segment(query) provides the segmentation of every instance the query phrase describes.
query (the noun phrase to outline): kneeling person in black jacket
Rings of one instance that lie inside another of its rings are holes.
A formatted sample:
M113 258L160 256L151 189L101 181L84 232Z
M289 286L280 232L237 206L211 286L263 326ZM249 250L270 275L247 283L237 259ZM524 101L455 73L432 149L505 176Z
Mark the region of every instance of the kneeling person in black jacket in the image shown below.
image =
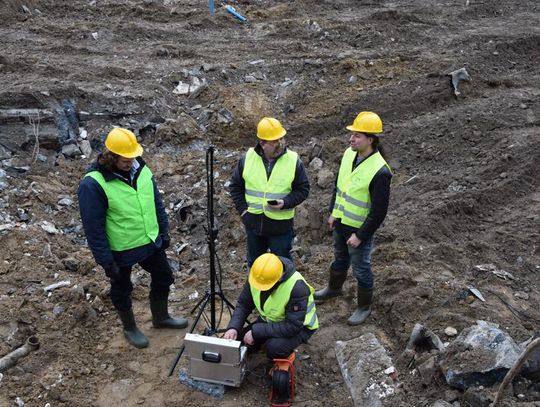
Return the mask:
M257 349L264 344L266 349L267 356L271 359L288 357L300 344L306 342L317 329L319 325L313 297L314 290L294 268L293 264L289 259L269 253L265 253L257 258L251 268L248 281L244 286L224 338L236 340L239 336L244 343ZM260 316L253 324L243 327L248 317L256 307Z

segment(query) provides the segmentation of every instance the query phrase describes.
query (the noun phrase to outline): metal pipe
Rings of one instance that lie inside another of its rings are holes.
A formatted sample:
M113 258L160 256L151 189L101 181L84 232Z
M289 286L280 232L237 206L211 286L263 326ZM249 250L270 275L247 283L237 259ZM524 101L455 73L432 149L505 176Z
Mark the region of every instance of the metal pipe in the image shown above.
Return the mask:
M27 342L23 345L0 359L0 373L15 365L19 359L28 355L29 353L38 349L40 345L38 338L36 336L32 336L27 339Z

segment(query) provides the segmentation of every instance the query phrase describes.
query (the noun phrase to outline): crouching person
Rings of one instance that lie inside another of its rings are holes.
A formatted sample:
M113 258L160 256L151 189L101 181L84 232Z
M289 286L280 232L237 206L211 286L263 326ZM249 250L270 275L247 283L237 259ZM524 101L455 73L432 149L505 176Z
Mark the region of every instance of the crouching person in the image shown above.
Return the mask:
M102 266L110 282L110 297L123 325L125 337L129 343L138 348L148 347L148 339L137 327L133 313L131 295L133 288L130 277L133 264L138 264L151 275L150 302L153 327L158 328L174 328L179 329L187 327L187 320L183 318L173 319L168 312L168 299L170 287L174 280L165 251L170 243L168 219L163 203L152 173L141 157L143 149L132 132L126 129L115 128L107 136L104 151L91 166L80 183L78 194L81 217L88 244L97 263Z
M243 341L248 346L257 349L264 345L267 356L271 359L289 357L299 345L307 341L317 329L319 325L313 297L314 290L294 268L293 264L289 259L269 253L265 253L258 257L252 265L248 280L245 284L238 301L224 338ZM247 318L256 307L260 316L254 323L244 327Z

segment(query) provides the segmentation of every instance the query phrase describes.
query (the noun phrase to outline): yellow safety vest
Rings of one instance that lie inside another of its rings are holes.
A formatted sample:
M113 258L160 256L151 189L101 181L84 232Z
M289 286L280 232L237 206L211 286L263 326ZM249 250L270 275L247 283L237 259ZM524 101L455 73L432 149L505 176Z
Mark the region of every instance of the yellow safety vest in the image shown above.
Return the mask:
M345 151L342 159L338 175L335 204L332 212L332 216L341 220L343 224L358 228L363 224L370 210L371 204L371 199L369 191L369 186L376 173L385 165L390 168L380 153L376 152L364 160L353 170L352 169L355 158L357 153L350 148Z
M313 294L315 290L305 280L299 272L295 271L287 280L283 282L273 291L265 302L263 307L261 307L260 295L261 291L250 285L251 294L256 307L262 319L268 322L280 322L286 319L285 309L290 299L291 293L297 281L301 280L305 282L310 291L304 323L304 326L311 330L318 329L319 325Z
M90 177L97 181L104 191L108 200L105 225L106 236L111 250L116 251L122 251L142 246L155 241L159 233L159 226L157 218L154 196L154 188L152 180L152 172L145 166L141 171L137 180L137 189L133 188L120 180L116 179L107 182L99 171L88 172L85 176Z
M267 205L267 201L272 200L281 199L288 195L292 189L292 183L295 176L298 154L290 150L278 158L268 179L262 157L253 150L255 149L251 148L247 151L242 176L245 182L245 199L248 205L248 212L255 214L263 214L269 218L276 220L285 220L294 218L294 208L280 210L271 208Z

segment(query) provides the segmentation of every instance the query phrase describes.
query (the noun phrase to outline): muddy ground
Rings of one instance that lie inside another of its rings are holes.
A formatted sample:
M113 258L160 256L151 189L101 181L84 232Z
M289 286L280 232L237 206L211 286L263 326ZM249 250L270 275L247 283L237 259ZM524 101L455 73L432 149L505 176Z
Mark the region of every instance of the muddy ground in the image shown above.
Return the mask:
M240 154L255 143L254 128L264 114L279 118L288 130L288 145L299 153L307 166L318 155L324 165L308 167L312 187L310 197L297 211L295 264L315 287L323 286L332 256L330 236L325 225L333 178L348 140L344 128L360 110L376 110L386 124L384 140L394 171L390 212L377 237L374 258L376 294L372 318L357 329L345 325L354 303L354 285L349 277L345 296L318 307L321 331L299 350L296 406L353 405L335 358L333 343L373 331L395 361L400 389L383 403L389 406L428 406L438 399L468 405L463 393L449 388L440 372L427 379L411 373L416 366L400 359L414 324L420 321L448 342L444 329L450 325L460 331L480 319L497 323L519 343L531 337L540 327L539 271L540 187L540 5L536 0L360 1L231 1L249 20L242 25L219 6L211 17L205 1L175 0L4 0L0 12L0 156L4 173L0 183L0 356L12 351L32 335L38 336L42 347L5 372L0 382L0 405L55 406L97 405L186 406L215 405L217 400L184 387L166 374L182 341L183 333L152 330L147 300L149 278L138 269L134 294L136 315L151 344L145 351L127 346L107 293L108 284L84 243L76 199L77 183L112 124L130 127L138 133L169 210L174 247L168 251L176 270L176 283L170 301L175 314L188 314L208 286L208 254L205 229L206 219L205 148L215 144L216 195L215 208L219 226L218 249L225 295L234 302L245 277L243 229L226 191L226 182ZM68 134L57 117L62 106L75 106L75 116L94 150L89 156L70 158L60 153L59 137ZM219 406L265 405L267 392L257 364L241 388L227 391ZM473 81L459 83L460 96L455 97L447 73L465 67ZM206 84L189 96L172 92L180 82L190 83L195 76ZM484 263L512 274L513 279L473 268ZM505 401L508 405L539 405L533 400L523 401L509 391ZM44 286L68 279L71 285L46 293ZM485 303L470 295L466 286L475 286L485 297Z

